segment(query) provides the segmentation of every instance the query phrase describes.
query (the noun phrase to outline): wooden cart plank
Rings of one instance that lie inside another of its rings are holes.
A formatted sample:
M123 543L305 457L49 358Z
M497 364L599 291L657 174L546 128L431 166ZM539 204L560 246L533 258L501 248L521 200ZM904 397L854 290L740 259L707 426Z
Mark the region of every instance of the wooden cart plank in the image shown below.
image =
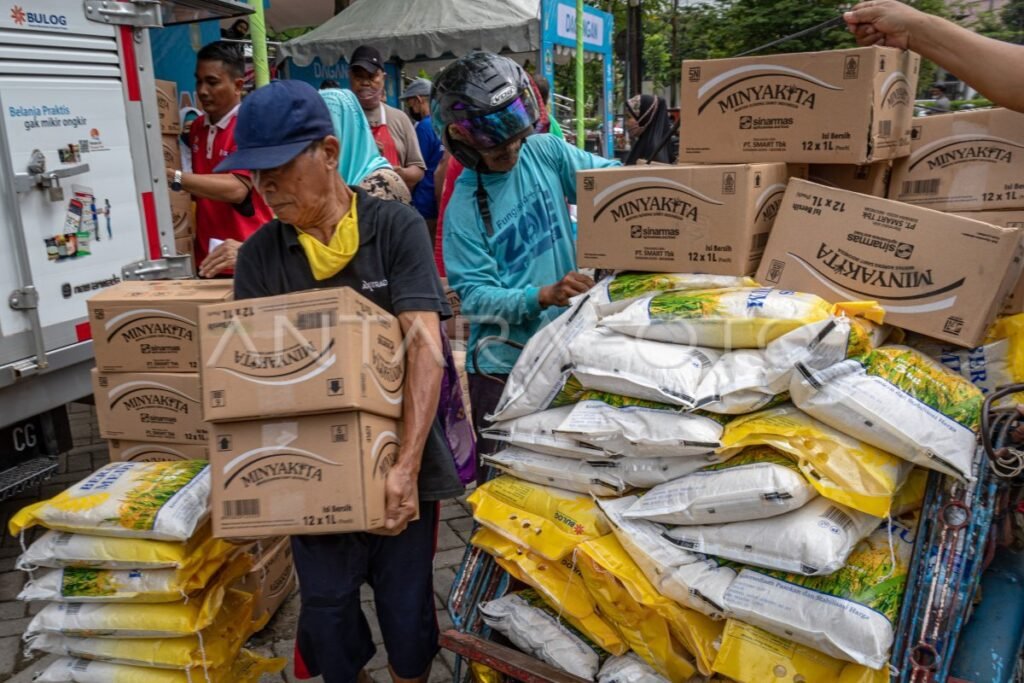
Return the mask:
M523 683L588 683L586 680L555 668L523 653L496 643L482 639L476 636L452 630L448 630L441 634L440 643L442 647L469 660L482 663Z

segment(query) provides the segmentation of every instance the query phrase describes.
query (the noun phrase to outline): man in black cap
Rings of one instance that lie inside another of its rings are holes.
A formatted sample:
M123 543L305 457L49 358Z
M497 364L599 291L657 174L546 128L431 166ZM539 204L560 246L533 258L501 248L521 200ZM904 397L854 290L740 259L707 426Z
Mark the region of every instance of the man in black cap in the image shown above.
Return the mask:
M385 74L383 61L379 52L371 46L360 46L353 52L349 72L351 87L359 101L381 153L392 165L412 192L425 173L425 165L413 125L405 112L385 104Z
M217 172L245 170L276 215L245 242L239 251L234 282L236 300L318 288L348 286L397 316L406 338L406 367L399 455L386 476L386 526L372 532L291 537L302 602L297 637L297 670L323 676L325 683L356 683L370 680L364 670L376 649L359 601L362 583L371 584L393 681L425 682L439 647L431 568L441 499L458 496L463 489L437 414L443 374L439 317L450 316L422 218L413 208L399 202L378 200L359 188L347 186L338 171L340 148L326 104L313 86L297 81L276 81L251 93L242 103L235 132L236 150L217 167Z

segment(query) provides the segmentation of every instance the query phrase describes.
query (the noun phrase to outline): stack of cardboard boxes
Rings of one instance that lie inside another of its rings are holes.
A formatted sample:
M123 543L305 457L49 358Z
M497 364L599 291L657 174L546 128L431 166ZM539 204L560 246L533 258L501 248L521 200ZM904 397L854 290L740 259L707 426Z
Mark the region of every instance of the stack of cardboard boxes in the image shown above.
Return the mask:
M111 461L155 461L208 459L210 429L201 412L199 321L201 305L230 301L233 287L230 280L177 280L144 282L127 280L89 299L89 314L97 367L93 371L94 394L102 437L109 440ZM274 612L296 585L287 539L272 538L252 544L253 568L241 581L243 589L256 593L255 621Z
M165 168L182 169L182 162L179 141L182 130L176 85L174 82L157 80L157 101ZM194 214L191 197L188 193L169 191L169 195L176 251L180 254L194 255L193 242L195 234Z
M1024 115L995 110L913 119L913 109L920 59L916 54L890 48L873 47L839 51L683 62L679 166L648 166L580 172L578 261L581 267L742 275L753 274L762 285L815 293L829 301L876 300L886 309L888 323L962 346L979 345L996 314L1024 309L1024 282L1004 309L1024 265L1020 229L1024 216L1024 145Z
M403 338L398 320L348 288L309 291L266 298L204 306L200 314L202 401L205 418L211 423L212 511L214 534L219 537L245 537L284 534L335 533L375 529L383 526L385 514L385 476L397 457L404 376Z

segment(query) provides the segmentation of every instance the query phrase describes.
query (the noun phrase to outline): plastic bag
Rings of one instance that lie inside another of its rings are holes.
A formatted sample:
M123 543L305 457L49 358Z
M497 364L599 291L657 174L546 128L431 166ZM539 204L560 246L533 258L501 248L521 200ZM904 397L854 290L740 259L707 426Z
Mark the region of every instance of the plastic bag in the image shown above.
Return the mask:
M567 435L558 434L554 431L563 423L573 409L571 405L546 410L517 418L494 423L481 430L482 435L490 439L525 448L537 452L560 457L597 459L607 457L606 453L600 448L586 444Z
M605 517L591 497L532 483L502 475L478 487L468 498L474 517L479 523L550 561L558 561L570 554L579 543L612 532Z
M165 603L178 601L203 589L211 578L227 562L227 556L222 556L195 568L194 572L184 575L177 569L132 569L110 570L86 568L67 568L35 571L17 598L25 601L42 600L69 602Z
M833 305L812 294L767 288L732 288L728 289L666 292L639 299L620 312L601 318L600 325L618 332L651 340L719 349L764 348L771 341L804 325L825 320L840 312L867 317L881 323L883 313L873 302L855 302Z
M722 355L718 351L642 339L617 333L606 328L595 328L578 335L569 347L573 374L584 388L691 408L695 406L697 390L705 374Z
M601 668L598 674L597 683L672 683L669 679L662 677L653 668L634 653L628 653L622 656L610 657Z
M93 660L101 660L124 665L179 670L228 667L231 663L242 644L262 623L251 624L255 599L252 594L232 589L227 591L221 608L212 624L202 631L202 640L195 634L181 637L147 638L73 637L47 631L27 637L27 649Z
M742 287L757 287L756 281L749 277L743 277L690 273L661 273L621 272L598 283L591 291L591 298L600 317L607 316L628 307L632 302L656 293L667 291L707 290Z
M210 470L208 461L193 460L168 462L117 462L108 464L53 498L29 505L13 515L9 523L10 534L16 535L24 529L40 524L51 529L78 533L183 542L191 537L209 514Z
M793 681L849 683L889 683L889 673L887 669L877 671L836 659L814 649L772 634L754 626L730 618L726 623L720 650L714 664L715 671L739 683L789 683Z
M644 519L667 524L714 524L768 518L800 508L818 494L801 473L795 463L770 447L754 446L745 449L724 463L708 467L670 482L655 487L641 497L625 514L626 518Z
M209 526L205 526L187 543L98 536L54 531L47 531L28 548L17 560L16 567L24 571L32 571L38 568L54 568L75 567L99 569L178 569L180 578L189 576L200 566L233 553L238 547L224 540L211 538Z
M631 487L648 488L686 475L707 465L709 460L704 456L685 458L631 458L621 457L596 460L583 460L545 455L516 447L510 447L496 453L484 456L484 462L507 474L531 482L562 489L599 496L619 495Z
M723 430L721 422L709 416L685 412L674 406L614 395L602 395L598 399L592 391L571 408L567 418L555 429L556 433L600 448L610 455L620 455L632 457L680 457L706 455L715 451L720 445L719 440Z
M258 683L263 675L282 672L287 664L287 659L262 657L242 648L230 666L191 673L173 670L130 666L108 662L62 657L54 661L35 679L36 683Z
M823 370L814 371L800 366L791 383L791 394L795 404L813 417L853 437L926 468L933 469L965 479L970 477L983 398L981 391L967 381L915 350L901 346L884 346L860 357L843 361Z
M622 514L636 502L636 495L618 499L604 499L598 503L610 522L616 538L658 593L684 606L714 618L723 617L724 592L737 575L735 570L712 558L684 550L664 537L664 527L648 521L626 519Z
M147 638L172 638L194 634L210 626L221 610L228 587L251 568L251 557L241 554L231 560L210 585L199 595L187 601L157 604L83 603L50 603L33 618L26 630L26 635L41 633L57 633L78 637Z
M576 566L575 555L564 558L558 562L548 561L486 528L481 528L472 536L471 543L494 557L496 562L515 579L536 590L559 615L591 641L612 654L621 654L628 650L628 646L619 635L618 631L598 611L594 600L587 590Z
M916 523L904 524L894 520L891 535L888 522L879 527L851 553L845 565L829 576L811 577L764 572L749 568L743 569L725 594L726 606L734 617L833 656L875 669L883 667L889 658L912 553Z
M563 386L570 363L569 345L575 337L596 325L596 313L590 301L589 296L585 294L575 300L567 311L541 329L528 341L508 377L503 392L493 413L487 418L493 422L504 421L521 417L550 407Z
M588 590L605 616L609 618L633 650L660 673L672 680L685 680L695 673L695 668L704 674L710 674L716 651L715 643L721 635L721 624L701 613L684 608L659 593L612 534L583 544L578 548L577 561Z
M879 517L889 514L893 499L912 469L912 464L841 432L811 417L791 404L785 404L774 408L736 418L727 425L723 434L721 454L725 456L755 445L767 445L791 456L812 486L824 497L851 508Z
M562 670L589 680L594 679L606 654L577 631L559 619L557 613L548 606L533 591L525 590L480 605L479 612L487 625L504 635L520 650Z
M667 537L685 549L755 566L807 575L827 575L843 567L852 549L878 525L879 518L844 507L819 497L797 510L766 519L725 524L670 527L666 533Z

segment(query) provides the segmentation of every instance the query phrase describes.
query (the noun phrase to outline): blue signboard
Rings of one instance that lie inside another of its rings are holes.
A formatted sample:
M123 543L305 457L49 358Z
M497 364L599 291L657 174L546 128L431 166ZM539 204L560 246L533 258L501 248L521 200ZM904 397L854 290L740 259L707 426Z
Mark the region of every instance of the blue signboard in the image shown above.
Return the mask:
M323 80L330 79L337 81L342 88L350 88L348 62L341 60L334 64L326 65L318 58L314 59L309 66L298 66L290 59L286 60L286 67L283 76L287 78L304 81L318 88ZM385 81L386 97L388 104L395 107L400 107L398 98L401 80L399 67L394 62L388 62L384 64L387 77Z

